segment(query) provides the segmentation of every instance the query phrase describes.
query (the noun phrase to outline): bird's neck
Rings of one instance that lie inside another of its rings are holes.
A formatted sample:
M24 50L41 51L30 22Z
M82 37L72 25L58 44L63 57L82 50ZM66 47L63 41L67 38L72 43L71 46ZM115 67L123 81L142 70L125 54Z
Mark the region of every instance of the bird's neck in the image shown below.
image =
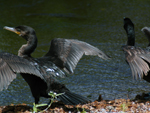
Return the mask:
M128 39L127 41L127 45L132 46L136 45L135 44L135 35L134 28L132 27L128 27L127 32L126 30Z
M128 37L127 45L132 46L136 45L135 44L135 38L131 37L133 38Z
M22 45L18 52L18 56L25 57L31 57L31 53L33 53L37 46L37 37L33 35L30 35L27 41L27 44Z

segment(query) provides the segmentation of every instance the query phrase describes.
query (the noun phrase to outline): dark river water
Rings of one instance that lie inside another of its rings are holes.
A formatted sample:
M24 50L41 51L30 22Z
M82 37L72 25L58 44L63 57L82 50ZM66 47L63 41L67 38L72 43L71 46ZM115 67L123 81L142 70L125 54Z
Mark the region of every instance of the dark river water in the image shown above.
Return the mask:
M127 99L129 94L129 98L132 99L138 94L145 93L150 91L150 83L143 81L137 81L132 79L130 67L126 64L125 60L124 55L120 47L126 43L127 37L125 32L123 28L123 17L129 17L133 21L135 25L136 39L136 45L142 47L147 47L148 41L145 37L141 31L141 28L145 26L150 26L150 1L148 0L90 0L77 0L73 1L67 0L25 0L27 1L19 0L1 0L0 5L0 47L0 51L5 51L10 53L17 54L18 50L22 44L26 43L25 40L13 33L3 29L4 26L10 26L27 25L32 27L35 29L38 39L38 45L37 50L33 53L32 57L41 57L48 51L51 39L55 38L59 38L78 39L89 43L97 47L101 50L108 54L112 59L108 61L103 60L97 57L89 56L83 56L77 66L74 74L62 79L58 78L60 82L64 83L70 90L74 92L82 95L91 99L92 100L96 100L100 93L104 99L114 99L123 98ZM29 88L27 84L19 74L16 79L12 82L8 89L0 92L0 105L16 104L21 103L26 103L31 105L34 101ZM48 99L41 98L40 103L45 103Z

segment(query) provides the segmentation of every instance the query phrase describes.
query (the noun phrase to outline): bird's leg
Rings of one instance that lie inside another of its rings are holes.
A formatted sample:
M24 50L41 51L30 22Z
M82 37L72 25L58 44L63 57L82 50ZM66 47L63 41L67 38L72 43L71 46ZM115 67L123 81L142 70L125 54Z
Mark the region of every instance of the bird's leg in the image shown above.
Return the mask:
M39 98L38 97L34 97L35 101L35 104L38 104L39 100Z

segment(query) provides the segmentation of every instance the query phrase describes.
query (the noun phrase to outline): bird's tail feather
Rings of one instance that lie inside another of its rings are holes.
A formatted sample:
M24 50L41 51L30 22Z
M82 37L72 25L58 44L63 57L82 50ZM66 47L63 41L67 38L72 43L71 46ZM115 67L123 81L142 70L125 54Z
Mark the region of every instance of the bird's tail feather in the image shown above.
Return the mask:
M90 100L78 94L73 93L73 92L68 91L63 94L59 96L59 99L65 103L65 104L70 105L84 104L90 102Z

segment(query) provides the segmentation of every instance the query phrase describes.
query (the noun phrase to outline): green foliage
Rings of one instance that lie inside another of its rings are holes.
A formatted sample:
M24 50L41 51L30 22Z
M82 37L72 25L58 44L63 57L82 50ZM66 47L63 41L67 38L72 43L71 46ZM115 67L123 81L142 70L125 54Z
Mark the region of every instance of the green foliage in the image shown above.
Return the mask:
M57 96L59 96L65 93L60 93L58 94L54 92L51 92L47 95L49 95L53 98L51 99L57 99Z
M47 108L46 107L45 111L51 106L55 99L57 99L57 96L59 96L65 93L60 93L58 94L54 92L49 91L51 92L47 95L50 95L52 97L50 101L51 101Z
M38 111L43 112L37 108L40 107L48 105L46 104L37 104L33 103L33 108L32 112L34 113L35 112L40 112Z
M52 97L50 99L50 104L37 104L33 103L33 110L32 111L33 113L37 112L41 111L39 112L44 112L45 111L51 106L55 99L57 99L57 97L65 93L60 93L58 94L54 92L51 92L47 94ZM49 106L47 108L43 110L39 110L38 107L42 107L43 106ZM84 111L83 113L85 113Z
M123 103L122 105L121 103L121 109L124 113L127 109L128 107L128 104L127 103Z
M83 107L83 111L82 109L81 113L87 113Z
M83 113L87 113L84 108L81 109L84 109L80 112L80 111L77 106L77 110L78 112Z

